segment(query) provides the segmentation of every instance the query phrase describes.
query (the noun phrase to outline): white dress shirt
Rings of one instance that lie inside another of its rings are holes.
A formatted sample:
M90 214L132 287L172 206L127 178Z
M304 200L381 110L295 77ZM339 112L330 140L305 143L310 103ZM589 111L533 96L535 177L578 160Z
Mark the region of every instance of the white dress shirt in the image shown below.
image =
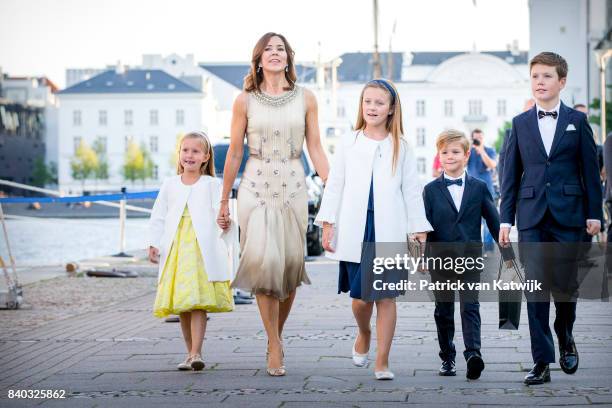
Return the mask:
M455 184L447 186L447 188L451 196L456 207L457 211L460 211L461 202L465 186L465 170L462 175L458 177L452 177L444 173L444 178L449 180L453 180L462 179L462 185L460 186Z
M553 118L552 116L545 116L538 120L538 126L539 130L547 155L550 156L550 151L552 146L557 124L558 120L558 116L560 107L560 100L553 109L549 110L544 109L536 104L536 112L542 111L545 112L557 111L557 118Z

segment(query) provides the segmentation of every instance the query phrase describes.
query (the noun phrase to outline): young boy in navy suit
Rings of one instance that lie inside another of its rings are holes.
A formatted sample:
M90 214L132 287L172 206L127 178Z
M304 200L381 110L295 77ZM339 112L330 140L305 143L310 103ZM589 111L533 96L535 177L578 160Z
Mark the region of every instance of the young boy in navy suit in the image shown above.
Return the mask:
M438 138L436 144L443 171L442 175L424 187L424 201L427 218L434 230L427 235L428 249L427 257L445 257L449 250L455 256L476 258L482 256L481 221L483 217L495 239L499 232L499 217L493 199L485 182L469 176L465 170L470 153L470 142L464 133L456 130L445 130ZM480 350L481 341L480 330L481 323L477 291L461 290L459 294L462 326L465 348L464 354L467 364L466 378L477 380L485 367ZM436 302L434 315L437 328L442 364L439 370L439 376L456 376L455 361L456 351L453 343L454 331L454 291L444 290L434 292ZM477 270L460 274L453 270L434 270L430 270L432 282L460 281L467 282L480 282L480 271Z
M525 378L525 385L540 384L550 381L549 364L555 361L554 343L549 324L550 294L554 297L556 313L554 328L558 339L561 369L571 375L578 369L578 354L572 334L576 313L577 281L577 246L585 229L591 236L599 233L602 216L602 195L595 142L585 114L568 107L560 101L560 92L565 86L568 70L567 62L559 54L544 52L535 56L530 62L531 89L536 102L535 107L513 118L511 135L506 142L503 177L501 181L501 223L499 244L508 244L510 230L516 219L522 251L531 255L523 256L526 278L544 281L544 291L535 297L526 293L532 354L535 365ZM540 255L551 247L552 255Z

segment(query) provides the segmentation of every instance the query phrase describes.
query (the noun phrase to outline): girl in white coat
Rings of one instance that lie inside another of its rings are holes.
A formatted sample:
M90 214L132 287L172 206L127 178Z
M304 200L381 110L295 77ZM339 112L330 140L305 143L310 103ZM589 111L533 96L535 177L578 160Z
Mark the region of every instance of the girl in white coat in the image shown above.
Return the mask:
M354 365L366 366L371 336L370 321L375 303L377 310L376 326L377 332L377 352L375 366L376 379L393 379L394 375L389 369L388 357L396 325L396 309L395 298L401 293L388 291L362 294L362 284L372 271L375 244L365 245L362 252L362 243L405 242L409 233L422 243L431 227L426 218L422 196L422 189L417 180L416 167L411 149L403 138L402 116L399 96L392 82L382 79L375 79L366 84L361 94L355 133L348 135L341 140L326 186L321 207L315 222L323 227L323 246L329 258L340 260L338 293L350 292L353 313L359 329L352 351Z
M180 315L180 323L187 350L186 360L178 365L179 370L202 370L205 365L201 356L207 320L207 312L231 312L234 306L230 285L231 278L226 245L220 238L220 231L215 222L220 200L220 182L215 178L213 150L209 138L202 132L192 132L183 136L179 144L177 175L166 179L163 183L154 205L150 221L150 233L149 260L159 264L159 277L153 315L160 317L176 314Z

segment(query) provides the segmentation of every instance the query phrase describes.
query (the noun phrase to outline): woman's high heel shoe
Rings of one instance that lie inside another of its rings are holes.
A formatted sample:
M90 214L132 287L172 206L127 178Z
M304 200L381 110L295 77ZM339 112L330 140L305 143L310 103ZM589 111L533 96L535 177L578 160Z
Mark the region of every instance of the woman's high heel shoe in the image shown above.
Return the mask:
M283 363L280 367L274 368L267 367L266 370L267 374L271 376L282 376L286 375L286 370L284 365ZM269 343L268 341L268 346L266 354L266 363L268 363L269 359L270 352L269 349ZM281 344L281 351L283 359L284 359L284 350L282 346L282 341Z

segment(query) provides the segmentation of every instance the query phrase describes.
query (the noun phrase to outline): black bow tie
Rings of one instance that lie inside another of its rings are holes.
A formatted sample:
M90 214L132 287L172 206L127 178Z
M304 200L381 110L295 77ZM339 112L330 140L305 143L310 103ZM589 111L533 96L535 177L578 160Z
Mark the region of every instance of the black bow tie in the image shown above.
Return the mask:
M550 116L554 119L557 119L558 113L557 111L547 112L546 112L539 110L538 113L538 118L541 119L546 116Z
M461 178L452 180L450 179L445 178L444 180L447 187L453 185L461 186L463 185L463 181Z

